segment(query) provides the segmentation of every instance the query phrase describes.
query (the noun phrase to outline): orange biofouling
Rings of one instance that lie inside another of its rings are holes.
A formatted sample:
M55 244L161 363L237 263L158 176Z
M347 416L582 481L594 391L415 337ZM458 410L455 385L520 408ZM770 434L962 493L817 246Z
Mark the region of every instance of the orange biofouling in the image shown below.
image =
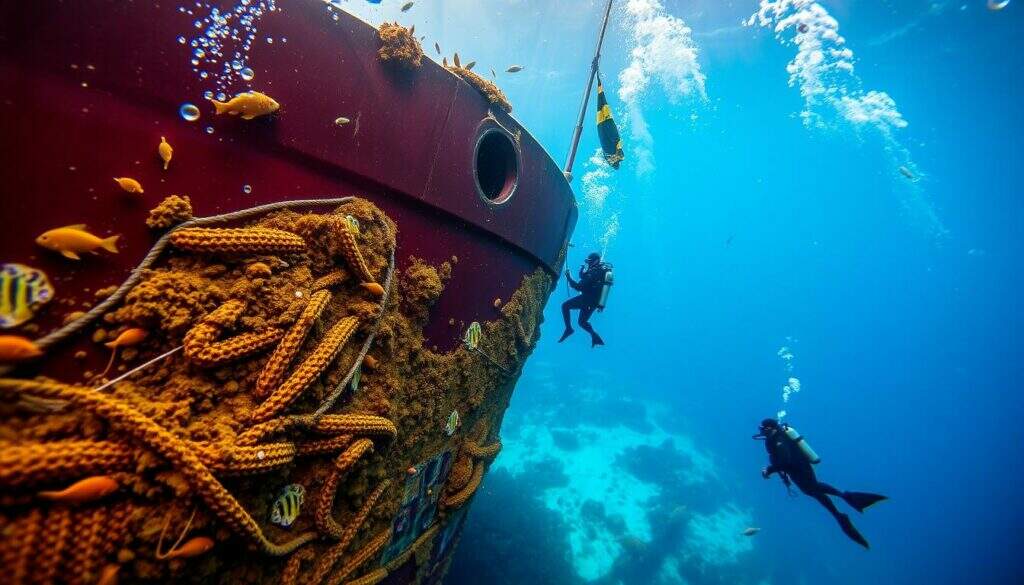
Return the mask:
M112 478L108 476L94 476L79 481L60 491L42 491L38 493L39 498L66 503L82 503L97 500L118 490L119 484Z

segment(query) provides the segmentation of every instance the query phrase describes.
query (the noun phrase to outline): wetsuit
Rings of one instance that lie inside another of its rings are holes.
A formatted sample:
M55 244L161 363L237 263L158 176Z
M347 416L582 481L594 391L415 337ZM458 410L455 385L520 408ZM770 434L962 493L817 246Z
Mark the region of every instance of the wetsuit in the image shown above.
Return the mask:
M565 301L562 306L562 311L565 327L565 331L559 342L563 341L574 332L570 322L570 310L579 310L578 321L579 326L591 335L592 341L592 346L604 345L603 339L596 332L590 324L589 319L596 308L604 282L606 272L611 268L604 263L599 262L588 267L581 267L579 273L579 281L572 279L567 270L566 277L570 286L581 293Z
M859 512L887 497L879 495L859 492L842 492L829 484L819 481L810 462L801 450L798 444L780 429L766 438L765 443L769 457L770 465L764 469L763 476L767 478L774 473L778 473L788 488L791 480L805 494L815 499L831 513L847 536L868 549L869 543L854 526L848 515L840 512L829 496L839 497Z

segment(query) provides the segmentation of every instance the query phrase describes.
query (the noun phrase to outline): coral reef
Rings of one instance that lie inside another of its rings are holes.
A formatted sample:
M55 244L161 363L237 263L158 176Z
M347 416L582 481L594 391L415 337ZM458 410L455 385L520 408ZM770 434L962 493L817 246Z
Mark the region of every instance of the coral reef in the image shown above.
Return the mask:
M392 63L406 69L414 69L420 67L424 55L422 47L411 30L404 27L398 23L385 23L379 27L378 34L382 45L378 51L379 60L385 63Z
M499 107L507 113L512 113L512 106L504 92L494 83L466 68L453 65L446 67L451 71L457 75L480 93L491 103Z

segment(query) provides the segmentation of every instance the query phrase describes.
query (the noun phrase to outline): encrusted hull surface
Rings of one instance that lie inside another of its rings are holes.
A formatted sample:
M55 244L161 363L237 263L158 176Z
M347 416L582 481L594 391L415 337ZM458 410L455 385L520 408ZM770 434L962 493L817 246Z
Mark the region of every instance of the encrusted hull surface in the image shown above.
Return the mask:
M242 53L248 80L231 73L200 77L210 58L193 65L192 43L219 21L211 7L89 1L10 4L0 10L0 74L12 82L0 112L4 133L1 261L34 267L47 275L56 293L26 323L4 332L36 342L42 356L1 365L0 394L0 552L13 582L440 583L470 504L500 446L500 423L522 366L537 341L540 317L577 216L571 190L542 148L500 107L460 77L425 59L419 67L379 59L384 39L371 26L313 1L238 3L235 15L256 38ZM35 243L43 231L79 224L98 237L120 234L117 254L98 248L75 261ZM280 110L249 120L215 112L203 93L260 91L280 103ZM143 193L124 192L112 177L131 177L143 187ZM186 121L178 111L187 102L199 108L199 120ZM166 169L157 147L163 137L174 149Z

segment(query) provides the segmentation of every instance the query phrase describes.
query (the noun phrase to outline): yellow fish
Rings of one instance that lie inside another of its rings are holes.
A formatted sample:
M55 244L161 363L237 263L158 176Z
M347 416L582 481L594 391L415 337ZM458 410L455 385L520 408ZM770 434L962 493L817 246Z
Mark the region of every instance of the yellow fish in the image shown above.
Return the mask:
M33 318L35 310L52 299L54 295L54 290L44 272L22 264L10 263L0 265L0 328L8 328L15 327Z
M164 170L167 170L173 155L173 147L167 142L165 137L161 136L161 141L158 147L158 153L164 164Z
M248 120L275 112L279 109L280 105L271 97L259 92L253 91L239 94L226 103L211 98L210 101L214 104L217 115L227 113L233 115L241 115L242 119Z
M42 355L42 351L38 348L34 342L24 337L12 335L0 335L0 362L5 363L27 360Z
M116 235L105 238L100 238L86 231L86 227L83 223L53 229L45 232L36 239L36 243L43 247L59 253L68 258L77 260L81 259L79 254L85 252L98 253L96 248L102 248L112 253L119 253L116 244L121 235Z
M125 191L130 193L143 194L144 192L141 184L136 180L128 177L116 178L112 179Z

